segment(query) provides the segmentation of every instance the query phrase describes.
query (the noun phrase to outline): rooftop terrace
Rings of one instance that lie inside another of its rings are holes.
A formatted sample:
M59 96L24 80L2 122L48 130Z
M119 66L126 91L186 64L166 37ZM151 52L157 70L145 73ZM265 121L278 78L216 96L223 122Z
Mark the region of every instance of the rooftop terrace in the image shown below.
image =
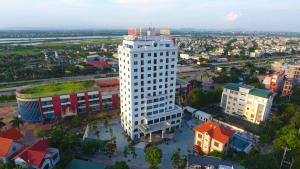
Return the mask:
M262 97L264 98L268 98L273 95L273 93L265 89L259 89L252 86L247 85L243 85L236 83L228 83L224 85L224 89L225 88L232 90L239 91L240 87L241 88L251 89L250 90L249 94L256 96Z
M17 93L17 97L26 99L31 98L37 98L53 96L58 95L63 95L73 93L78 93L88 91L92 91L97 90L100 88L96 85L94 80L90 80L88 81L79 81L63 83L52 83L45 85L38 86L20 89Z

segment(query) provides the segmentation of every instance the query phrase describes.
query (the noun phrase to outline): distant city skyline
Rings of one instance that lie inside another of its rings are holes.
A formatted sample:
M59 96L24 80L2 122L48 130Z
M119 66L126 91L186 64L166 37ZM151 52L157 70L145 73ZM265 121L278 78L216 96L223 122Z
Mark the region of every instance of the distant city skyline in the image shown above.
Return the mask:
M0 29L83 29L125 29L129 27L147 27L151 26L172 28L174 29L187 28L211 30L230 30L253 31L299 32L300 32L300 24L299 20L300 12L300 1L294 0L211 0L100 0L10 0L0 0Z

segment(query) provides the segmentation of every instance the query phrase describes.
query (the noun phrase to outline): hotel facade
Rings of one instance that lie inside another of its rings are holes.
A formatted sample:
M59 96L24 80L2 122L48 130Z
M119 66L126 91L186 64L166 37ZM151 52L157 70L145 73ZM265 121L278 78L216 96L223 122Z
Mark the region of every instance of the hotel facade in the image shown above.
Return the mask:
M170 31L166 30L148 29L146 30L130 29L128 31L128 35L124 37L122 44L118 47L119 63L120 92L121 120L121 124L127 135L133 139L136 139L145 136L149 137L149 142L152 142L152 133L161 133L161 136L164 137L164 133L172 128L181 126L182 110L179 106L175 105L176 81L176 69L178 53L178 49L175 43L175 39L171 38Z

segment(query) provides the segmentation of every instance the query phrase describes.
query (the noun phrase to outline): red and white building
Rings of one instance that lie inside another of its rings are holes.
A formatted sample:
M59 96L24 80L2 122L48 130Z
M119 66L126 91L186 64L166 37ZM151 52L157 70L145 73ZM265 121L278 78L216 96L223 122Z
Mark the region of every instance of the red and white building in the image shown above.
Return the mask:
M52 169L60 160L60 156L59 151L58 149L49 147L49 146L46 140L39 140L34 144L30 146L25 148L18 154L14 157L14 163L19 166L26 167L24 168L41 169Z
M229 147L229 142L230 138L234 135L234 131L233 131L229 128L220 125L212 122L213 121L208 121L194 128L195 135L194 138L194 151L199 152L203 152L201 153L207 154L214 151L223 152L227 151Z
M285 72L286 71L282 70L280 72L272 74L273 75L267 76L266 76L263 82L264 83L266 88L272 92L281 92L281 91L283 87L284 82Z

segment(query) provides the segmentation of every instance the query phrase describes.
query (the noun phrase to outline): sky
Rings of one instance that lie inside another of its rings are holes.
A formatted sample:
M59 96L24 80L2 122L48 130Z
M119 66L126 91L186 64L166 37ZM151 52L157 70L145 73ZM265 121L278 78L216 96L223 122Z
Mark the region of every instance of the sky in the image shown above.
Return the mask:
M177 29L184 28L189 28L210 30L234 30L257 31L277 31L300 32L300 0L0 0L0 29L20 28L49 29L124 29L130 27L160 27Z

